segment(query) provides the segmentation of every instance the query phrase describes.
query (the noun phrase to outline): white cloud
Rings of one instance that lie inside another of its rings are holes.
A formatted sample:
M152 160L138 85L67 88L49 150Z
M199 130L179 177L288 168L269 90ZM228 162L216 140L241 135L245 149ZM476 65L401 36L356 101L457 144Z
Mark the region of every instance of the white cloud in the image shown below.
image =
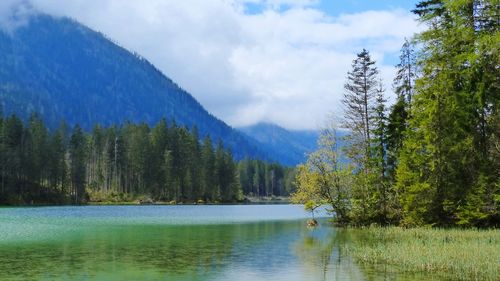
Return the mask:
M283 7L302 7L314 5L320 2L318 1L320 0L235 0L232 2L238 4L236 5L254 4L262 6L266 8L276 9L278 10Z
M356 53L366 47L380 63L386 57L397 52L405 37L411 36L418 28L410 13L401 10L379 11L369 11L332 17L315 8L318 0L151 0L147 1L125 0L31 0L32 4L41 11L58 16L69 16L107 35L121 45L144 56L175 81L194 95L208 110L234 126L247 125L260 121L274 122L289 128L316 128L330 111L339 112L339 105L346 74ZM393 66L379 64L385 82L389 86ZM245 3L262 4L262 11L255 14L246 14ZM2 0L0 7L0 25L6 9L13 0Z
M13 32L15 29L20 27L28 23L28 17L34 12L29 2L25 0L24 1L18 0L2 0L0 3L0 29L9 33Z

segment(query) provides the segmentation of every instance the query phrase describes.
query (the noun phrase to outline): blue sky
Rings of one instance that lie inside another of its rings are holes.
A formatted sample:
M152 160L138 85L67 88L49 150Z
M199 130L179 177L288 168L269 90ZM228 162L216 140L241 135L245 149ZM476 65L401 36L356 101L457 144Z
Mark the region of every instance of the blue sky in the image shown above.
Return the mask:
M316 9L333 18L341 16L343 14L352 14L370 10L377 11L402 10L411 11L416 5L417 1L411 0L330 0L312 0L310 4L306 5L307 8ZM257 15L263 13L268 9L270 4L265 1L258 1L245 3L245 13L251 15ZM388 52L383 58L382 63L394 65L398 63L399 55L395 52ZM279 4L275 9L283 13L292 9L296 8L296 4Z
M362 11L367 10L389 10L397 8L401 8L406 10L410 10L414 8L416 1L402 0L336 0L322 0L318 5L319 9L332 16L336 16L343 13L350 13Z
M368 49L375 60L387 89L386 97L390 100L395 96L390 91L400 48L405 37L410 37L421 29L411 11L415 1L363 0L152 0L145 1L129 0L0 0L0 28L16 27L25 21L11 22L19 19L19 11L25 16L37 13L45 13L57 16L67 16L105 34L120 45L145 57L177 83L192 94L210 112L235 127L252 125L258 122L270 122L292 129L316 129L325 125L330 116L342 117L341 101L346 74L356 54L364 48ZM14 9L24 2L25 9ZM18 13L17 17L11 17L14 10ZM30 2L31 10L26 8Z
M368 10L387 10L399 8L409 10L413 9L417 2L412 0L400 0L402 1L394 0L323 0L319 1L313 1L316 2L310 6L316 8L331 16L337 16L344 13L353 13ZM250 14L257 14L266 9L266 4L261 2L259 3L250 3L246 3L246 12ZM289 9L292 5L285 5L281 8L284 10Z

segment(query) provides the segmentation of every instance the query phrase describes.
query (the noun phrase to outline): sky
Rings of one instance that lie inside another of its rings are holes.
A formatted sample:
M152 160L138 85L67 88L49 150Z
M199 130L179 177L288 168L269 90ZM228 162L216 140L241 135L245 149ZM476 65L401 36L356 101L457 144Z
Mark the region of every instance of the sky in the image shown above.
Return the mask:
M387 93L387 99L392 100L391 86L400 47L406 38L421 30L410 11L417 1L399 0L181 0L0 0L0 27L12 31L26 23L27 15L40 12L58 16L70 17L104 34L118 44L148 59L165 74L190 93L210 112L234 127L246 126L261 122L271 122L289 129L318 129L330 118L343 116L341 102L346 75L356 54L366 47L377 62Z

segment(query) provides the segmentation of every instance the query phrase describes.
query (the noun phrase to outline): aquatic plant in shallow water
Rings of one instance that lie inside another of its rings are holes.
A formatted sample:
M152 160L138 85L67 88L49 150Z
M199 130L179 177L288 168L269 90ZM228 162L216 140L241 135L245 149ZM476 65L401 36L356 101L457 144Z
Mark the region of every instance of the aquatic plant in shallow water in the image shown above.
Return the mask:
M395 266L395 270L410 272L429 272L458 280L499 280L500 272L500 230L450 229L441 229L421 228L407 229L394 227L388 228L374 228L365 229L351 229L353 243L348 244L345 248L358 262L363 263Z

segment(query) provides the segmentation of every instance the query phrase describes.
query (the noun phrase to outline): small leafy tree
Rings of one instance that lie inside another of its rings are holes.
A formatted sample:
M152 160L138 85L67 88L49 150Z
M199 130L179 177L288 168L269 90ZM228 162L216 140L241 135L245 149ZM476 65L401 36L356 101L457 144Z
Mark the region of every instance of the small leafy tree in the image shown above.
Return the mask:
M350 195L350 189L352 177L352 170L341 163L338 152L336 130L333 128L323 130L318 142L319 149L309 155L307 163L298 167L296 179L297 191L292 197L293 202L305 204L305 209L314 213L315 209L323 205L330 206L329 211L335 215L335 219L337 223L343 225L349 223L350 210L351 206Z
M297 191L292 195L292 202L298 204L304 204L304 210L311 212L312 217L314 220L314 212L317 208L326 203L324 199L320 195L318 181L318 174L310 170L307 164L305 164L297 167L296 183L298 187Z

